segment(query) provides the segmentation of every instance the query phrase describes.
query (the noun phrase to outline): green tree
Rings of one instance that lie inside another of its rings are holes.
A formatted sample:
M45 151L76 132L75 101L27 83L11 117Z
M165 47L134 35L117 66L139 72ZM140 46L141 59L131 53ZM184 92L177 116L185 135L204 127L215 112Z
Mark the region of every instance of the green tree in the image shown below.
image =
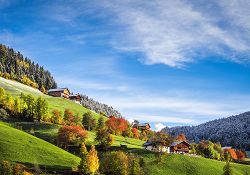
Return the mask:
M87 159L88 153L87 149L84 143L82 143L80 151L81 161L79 166L78 167L81 173L86 174L89 172Z
M232 167L229 162L227 162L223 169L224 172L223 175L233 175L233 171Z
M130 175L142 175L143 173L143 172L138 159L135 157L130 157L130 168L129 166L130 171Z
M96 125L96 122L94 118L93 119L93 114L90 112L86 112L88 113L84 113L83 116L82 120L82 124L86 130L90 130L89 131L94 129Z
M99 159L97 153L96 149L95 151L95 147L96 146L92 145L90 150L87 156L88 169L90 174L93 174L97 172L99 168Z
M46 100L41 97L40 97L36 100L35 107L35 120L36 118L39 122L43 117L44 116L48 114L48 104Z
M0 105L3 105L4 103L4 101L6 93L4 89L0 87Z
M105 122L103 117L99 117L97 124L96 130L97 128L97 130L102 129L105 127Z
M21 113L21 105L20 98L18 97L14 99L14 106L13 111L16 116Z

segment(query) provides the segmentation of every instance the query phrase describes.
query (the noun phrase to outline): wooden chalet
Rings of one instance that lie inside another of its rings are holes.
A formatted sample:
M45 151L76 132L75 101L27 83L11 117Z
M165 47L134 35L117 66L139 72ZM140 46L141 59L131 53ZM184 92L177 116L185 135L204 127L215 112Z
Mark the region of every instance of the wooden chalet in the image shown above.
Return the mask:
M190 148L190 144L188 142L184 141L176 141L178 142L173 142L170 146L170 152L173 153L183 154L184 153L189 153Z
M144 148L144 149L157 152L165 152L170 153L170 149L167 145L162 142L158 141L148 141L143 144Z
M132 127L135 128L139 129L140 130L149 130L151 127L149 123L135 123L135 125L134 123Z
M48 90L48 95L55 97L60 97L67 98L68 99L70 95L70 92L68 88L59 88L57 89L52 89Z
M74 94L76 95L71 94L70 96L69 94L69 99L72 101L77 102L75 103L81 104L81 96L78 94Z

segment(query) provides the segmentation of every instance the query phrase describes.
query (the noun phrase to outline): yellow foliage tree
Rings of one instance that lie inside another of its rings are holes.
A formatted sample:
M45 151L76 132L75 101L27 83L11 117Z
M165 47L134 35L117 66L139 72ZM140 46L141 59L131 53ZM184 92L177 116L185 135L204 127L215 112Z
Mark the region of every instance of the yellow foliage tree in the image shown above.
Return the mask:
M96 146L92 145L87 157L88 169L90 174L93 174L98 171L99 167L99 159L97 153L96 149L95 151L95 147Z

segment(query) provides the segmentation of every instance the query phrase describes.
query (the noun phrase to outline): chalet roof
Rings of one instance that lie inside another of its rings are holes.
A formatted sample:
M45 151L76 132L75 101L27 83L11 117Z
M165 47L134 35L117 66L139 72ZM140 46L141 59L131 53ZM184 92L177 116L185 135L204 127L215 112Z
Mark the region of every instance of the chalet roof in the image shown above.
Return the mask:
M190 144L188 142L184 141L176 141L178 142L174 142L169 146L175 146L179 144L184 142L188 144L189 146Z
M150 124L148 123L140 123L139 122L138 127L146 127L147 125L151 128Z
M65 89L69 91L69 89L67 88L58 88L56 89L49 89L48 92L61 92L65 90Z

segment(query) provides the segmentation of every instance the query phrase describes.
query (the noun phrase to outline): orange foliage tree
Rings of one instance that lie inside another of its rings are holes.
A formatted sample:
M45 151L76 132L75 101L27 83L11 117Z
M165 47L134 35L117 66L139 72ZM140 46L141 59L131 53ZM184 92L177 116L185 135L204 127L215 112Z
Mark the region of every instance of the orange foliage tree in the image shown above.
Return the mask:
M132 130L131 130L135 138L139 138L139 133L137 129L136 128L132 128Z
M68 149L69 144L79 144L83 142L84 142L87 137L87 133L82 127L78 126L69 126L65 125L60 128L58 132L58 145L65 149Z
M237 159L238 158L235 150L231 148L228 148L224 150L224 151L229 153L232 159Z
M187 141L185 134L180 134L176 139L176 140L181 141Z
M117 118L113 116L112 115L109 119L109 120L106 121L106 125L109 131L114 134L117 135L121 134L124 131L128 128L128 123L125 119L121 118Z
M243 160L244 161L246 157L245 153L241 150L236 150L236 154L238 159L241 160Z

